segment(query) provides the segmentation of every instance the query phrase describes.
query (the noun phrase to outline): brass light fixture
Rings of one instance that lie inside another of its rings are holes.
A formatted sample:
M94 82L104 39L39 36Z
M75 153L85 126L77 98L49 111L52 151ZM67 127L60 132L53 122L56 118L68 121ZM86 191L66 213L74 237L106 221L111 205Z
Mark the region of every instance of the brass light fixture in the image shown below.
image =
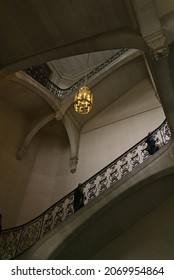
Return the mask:
M89 62L89 53L87 57L87 62L85 78L85 82L83 87L82 87L76 92L74 100L74 108L77 113L82 114L86 114L90 112L92 108L93 104L93 94L90 90L86 85L87 81L87 74Z

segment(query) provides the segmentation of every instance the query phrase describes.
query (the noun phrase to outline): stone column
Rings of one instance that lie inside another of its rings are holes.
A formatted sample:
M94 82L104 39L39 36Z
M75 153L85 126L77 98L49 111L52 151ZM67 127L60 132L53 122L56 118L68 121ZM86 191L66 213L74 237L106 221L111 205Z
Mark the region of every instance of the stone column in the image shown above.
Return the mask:
M169 65L170 55L167 43L165 38L162 32L158 32L155 36L149 36L146 40L146 41L151 59L151 65L156 85L160 99L162 105L168 122L171 130L172 134L174 134L174 88L173 86L171 73Z
M159 97L161 102L167 119L171 130L172 134L174 133L174 91L169 63L170 57L168 45L161 26L160 19L159 19L155 0L142 0L144 1L136 0L132 0L132 1L142 36L147 46L147 52L148 52L147 56L154 78Z

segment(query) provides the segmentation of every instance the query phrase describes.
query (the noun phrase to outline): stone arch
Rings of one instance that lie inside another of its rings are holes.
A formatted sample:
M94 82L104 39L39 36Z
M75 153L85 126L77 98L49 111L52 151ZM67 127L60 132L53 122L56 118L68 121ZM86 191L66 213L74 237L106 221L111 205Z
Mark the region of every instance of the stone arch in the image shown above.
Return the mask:
M129 28L120 28L87 38L62 46L53 47L48 49L40 50L35 54L28 57L24 57L20 59L16 62L12 63L0 70L0 76L11 74L9 73L15 72L21 70L21 64L23 69L35 65L44 63L48 61L62 58L81 54L112 49L129 48L133 48L141 50L146 52L146 46L142 37L138 33L133 30Z

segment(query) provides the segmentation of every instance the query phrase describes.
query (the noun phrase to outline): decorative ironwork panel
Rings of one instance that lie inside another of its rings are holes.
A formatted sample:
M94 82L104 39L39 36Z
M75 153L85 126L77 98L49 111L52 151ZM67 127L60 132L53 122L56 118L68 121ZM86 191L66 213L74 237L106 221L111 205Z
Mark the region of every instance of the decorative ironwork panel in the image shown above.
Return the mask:
M135 150L132 150L130 154L131 154L131 164L133 168L140 164L140 155L138 153L137 149L133 149Z
M125 175L130 172L129 171L130 168L129 163L126 157L126 156L121 159L121 163L120 170L123 177Z
M35 220L37 221L33 221L33 222L26 225L22 228L21 234L20 241L18 245L17 252L17 254L19 254L32 246L40 239L40 234L42 227L42 218L40 219Z
M45 215L44 219L45 217L44 222L42 227L43 229L43 234L49 231L54 228L54 208L52 211L52 209Z
M100 193L106 190L107 189L108 181L106 172L104 172L100 174L99 184L98 185L99 191Z
M165 126L162 126L160 132L161 132L161 136L163 145L167 144L169 141L171 137L171 133L168 125L167 122L163 125Z
M65 220L66 218L67 217L74 213L74 209L73 205L74 199L74 194L71 194L71 195L67 197L66 211L66 215Z
M22 227L18 228L14 228L13 230L2 231L0 234L0 259L4 260L7 259L11 259L13 258L18 254L16 253L18 244L21 236Z
M112 184L119 180L119 173L117 167L117 166L118 165L114 164L110 166L110 171L109 175L110 183Z
M56 209L55 213L54 220L55 225L57 225L57 224L62 222L63 220L62 221L64 214L63 203L61 203L55 207Z
M97 187L95 181L96 180L93 180L89 182L89 187L87 193L88 201L92 200L93 199L97 196Z
M141 145L141 153L143 160L143 161L147 159L149 156L149 154L147 150L146 151L147 144L144 142L142 142Z

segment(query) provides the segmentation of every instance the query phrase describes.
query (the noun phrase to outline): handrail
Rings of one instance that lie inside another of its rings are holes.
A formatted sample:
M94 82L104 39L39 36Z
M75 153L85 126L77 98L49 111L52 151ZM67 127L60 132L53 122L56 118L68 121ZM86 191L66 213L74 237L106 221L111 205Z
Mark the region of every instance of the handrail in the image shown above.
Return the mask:
M0 238L0 259L11 259L20 254L35 244L43 235L51 230L59 223L65 221L68 217L74 213L74 207L73 203L74 199L74 190L54 204L36 218L23 225L1 231ZM109 188L114 183L133 170L137 166L142 163L150 156L146 148L146 142L147 136L140 141L97 173L81 184L86 197L85 204L86 204L96 197L101 193ZM171 133L166 120L157 128L152 132L153 136L159 148L161 148L169 142L171 135Z
M41 84L57 97L61 99L64 98L73 92L81 86L85 81L85 76L84 76L68 88L64 89L61 88L56 85L51 81L34 66L26 69L24 71L38 82ZM103 63L102 63L96 67L91 71L87 74L87 80L89 79L105 68L114 61L118 59L123 55L131 49L125 48L123 48L118 52L108 59Z

